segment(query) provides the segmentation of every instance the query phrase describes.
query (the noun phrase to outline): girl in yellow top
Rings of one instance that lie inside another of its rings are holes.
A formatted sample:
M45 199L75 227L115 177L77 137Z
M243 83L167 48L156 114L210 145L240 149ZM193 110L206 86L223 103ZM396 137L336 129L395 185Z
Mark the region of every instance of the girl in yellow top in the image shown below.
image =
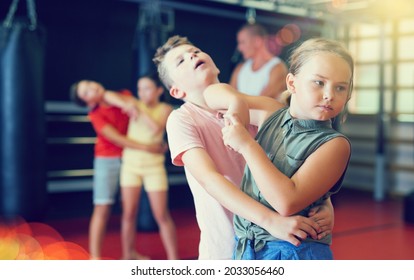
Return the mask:
M127 148L123 150L120 180L121 187L122 207L121 237L122 243L122 259L148 259L148 257L140 255L136 251L135 241L136 229L136 220L137 212L142 186L144 186L147 192L153 215L159 227L162 242L166 250L168 259L178 259L175 225L170 215L168 207L168 182L167 175L164 163L165 159L164 154L156 154L147 152L143 150L135 150ZM172 110L172 106L159 100L164 90L161 83L156 75L146 75L139 78L137 85L139 99L135 102L138 109L138 116L135 121L130 121L127 134L129 138L148 144L163 143L166 123L168 117Z

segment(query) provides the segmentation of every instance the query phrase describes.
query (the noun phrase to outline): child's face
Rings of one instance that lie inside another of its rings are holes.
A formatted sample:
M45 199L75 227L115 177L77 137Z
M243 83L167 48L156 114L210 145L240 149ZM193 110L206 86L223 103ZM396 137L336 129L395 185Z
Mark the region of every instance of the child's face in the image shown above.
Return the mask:
M154 81L149 78L144 77L146 78L141 78L138 80L137 87L138 95L141 101L148 105L151 105L157 102L158 102L159 98L163 91L163 87L158 87Z
M331 119L338 115L343 109L348 99L352 74L349 64L342 58L335 54L324 52L316 54L304 63L296 75L288 74L287 81L288 87L292 94L291 113L294 117L304 119L326 120Z
M218 81L218 75L220 72L209 55L203 52L195 46L189 45L181 45L169 51L165 56L164 63L168 74L173 82L172 87L178 88L181 91L185 92L187 96L194 92L200 92L209 85Z
M93 107L101 101L103 97L103 95L105 91L104 87L99 83L93 81L85 80L78 83L77 91L79 98L83 100L87 105L89 107Z

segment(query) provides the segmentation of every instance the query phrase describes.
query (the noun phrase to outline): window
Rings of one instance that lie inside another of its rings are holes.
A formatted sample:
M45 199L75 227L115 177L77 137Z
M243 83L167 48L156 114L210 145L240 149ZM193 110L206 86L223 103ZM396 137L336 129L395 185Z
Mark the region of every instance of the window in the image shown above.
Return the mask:
M354 57L355 61L354 91L348 107L350 113L359 114L375 114L379 112L381 93L381 85L383 85L384 111L400 121L409 121L414 122L414 18L403 19L394 20L389 20L383 24L375 23L363 23L357 22L344 25L338 33L347 38L348 48ZM384 28L384 37L381 36L381 28ZM381 55L381 47L383 47L383 55ZM382 69L381 62L384 62Z

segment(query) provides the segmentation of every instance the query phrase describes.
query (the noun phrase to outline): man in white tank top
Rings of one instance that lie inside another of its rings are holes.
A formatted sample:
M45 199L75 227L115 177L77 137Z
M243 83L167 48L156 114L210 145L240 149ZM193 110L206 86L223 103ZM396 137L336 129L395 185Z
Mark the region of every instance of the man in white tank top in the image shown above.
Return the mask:
M251 95L263 95L278 98L282 92L286 90L286 84L285 79L288 72L286 64L282 60L271 53L267 46L267 39L268 33L264 27L256 23L243 25L237 34L238 49L243 56L244 62L237 65L232 74L230 84L241 92Z

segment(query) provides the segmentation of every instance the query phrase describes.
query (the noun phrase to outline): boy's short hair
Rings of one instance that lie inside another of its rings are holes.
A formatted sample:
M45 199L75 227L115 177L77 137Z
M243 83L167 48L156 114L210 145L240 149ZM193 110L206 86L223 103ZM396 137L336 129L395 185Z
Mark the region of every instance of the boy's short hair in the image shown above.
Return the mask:
M157 67L157 70L160 78L163 83L168 90L170 89L172 85L172 81L168 74L166 70L167 70L164 64L164 59L166 54L171 50L179 46L184 45L194 45L186 38L188 37L182 37L178 35L175 35L171 37L162 46L158 48L154 56L153 61Z
M254 36L258 36L264 38L265 38L269 35L268 31L263 25L256 23L247 23L242 26L241 27L238 32L245 30Z
M85 107L87 106L86 102L80 98L77 91L78 89L79 82L75 82L75 83L71 85L70 90L70 100L74 102L76 104L80 106Z

